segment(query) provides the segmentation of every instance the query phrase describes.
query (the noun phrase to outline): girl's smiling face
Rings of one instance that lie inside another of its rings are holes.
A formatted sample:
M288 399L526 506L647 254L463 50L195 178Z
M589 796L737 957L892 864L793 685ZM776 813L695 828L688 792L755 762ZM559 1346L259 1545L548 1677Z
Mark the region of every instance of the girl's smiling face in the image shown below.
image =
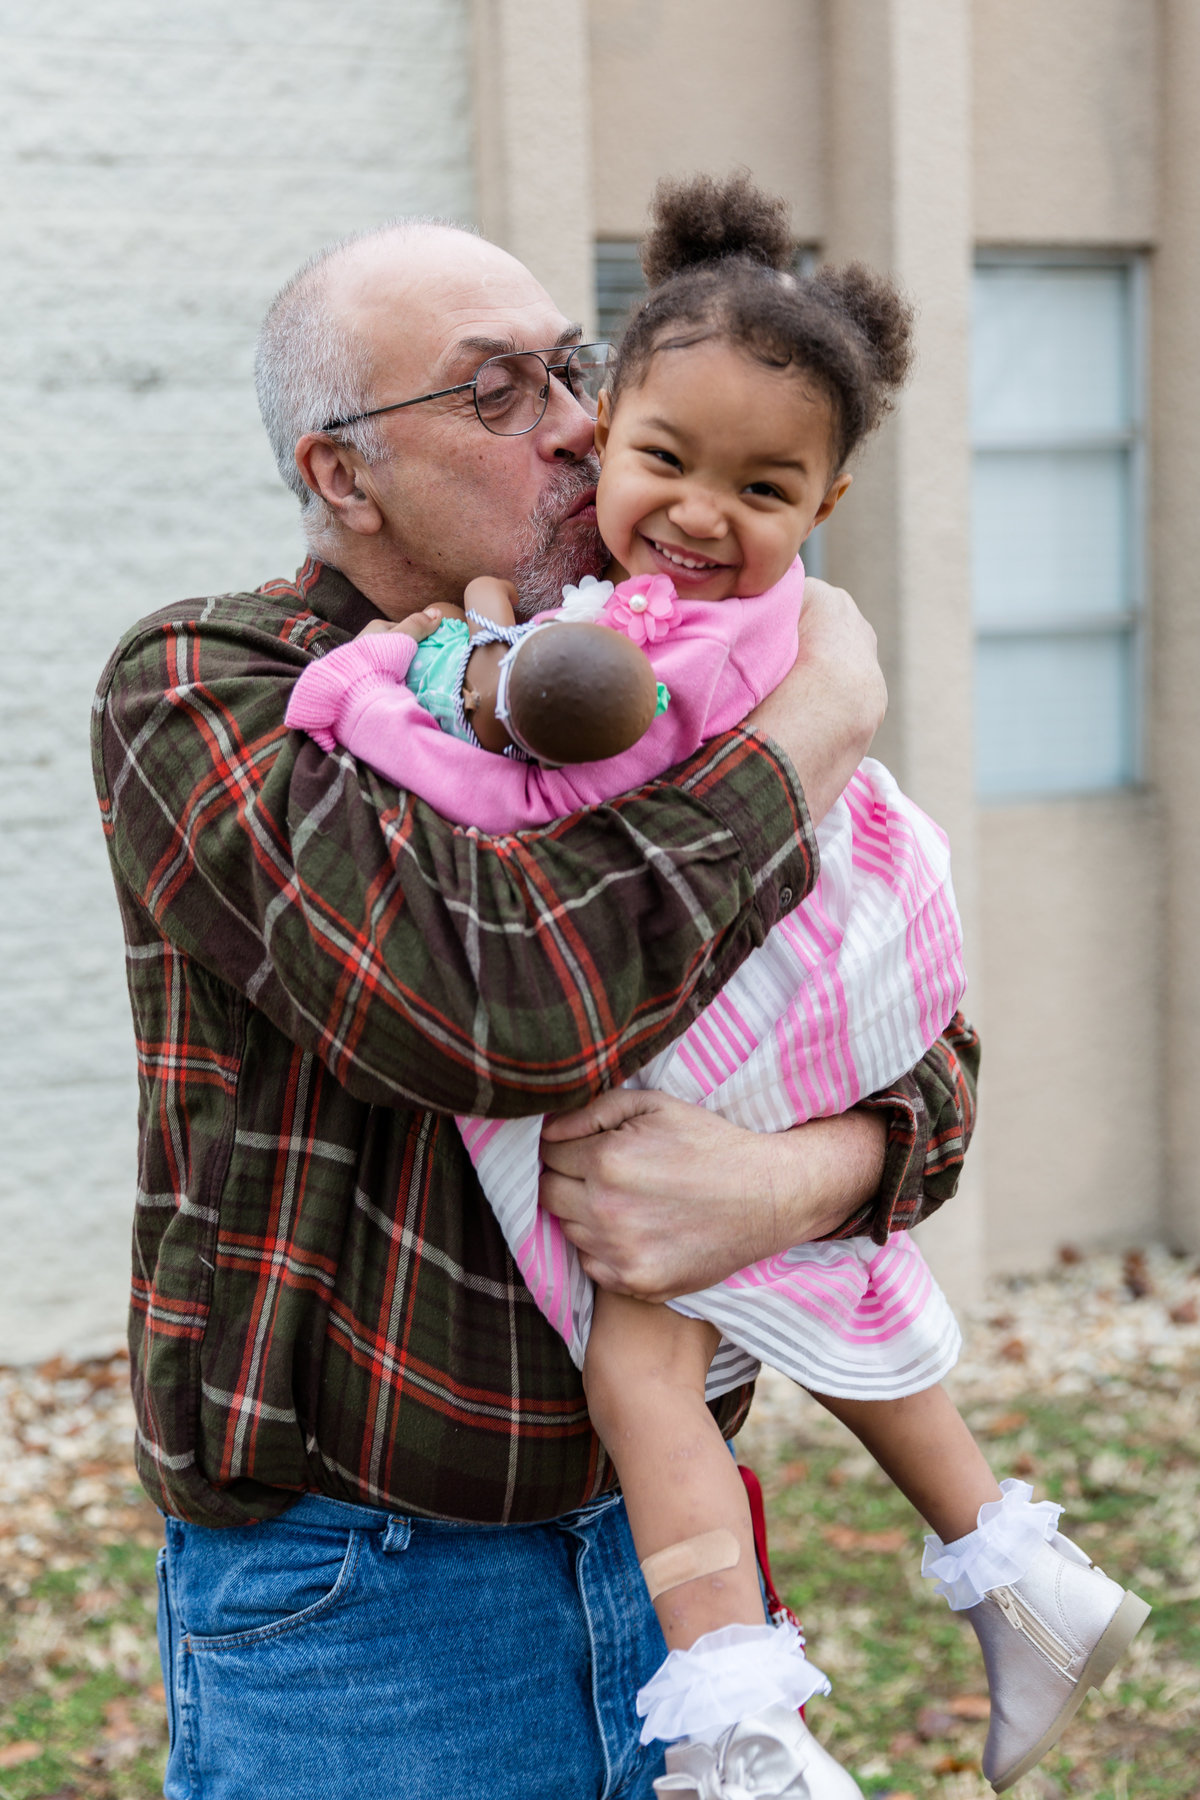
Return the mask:
M852 478L833 473L831 407L803 370L769 368L727 340L707 339L690 346L656 350L639 381L622 390L616 407L602 394L595 441L603 466L596 500L600 532L614 560L616 577L668 574L681 598L714 601L759 594L782 578L809 532L831 512Z

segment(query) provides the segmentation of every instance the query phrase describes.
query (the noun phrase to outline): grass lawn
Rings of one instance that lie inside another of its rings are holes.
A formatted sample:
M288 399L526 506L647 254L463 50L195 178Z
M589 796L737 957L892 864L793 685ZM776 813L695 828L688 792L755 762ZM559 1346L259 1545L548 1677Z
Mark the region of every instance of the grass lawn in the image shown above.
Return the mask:
M0 1441L12 1446L0 1493L0 1800L151 1800L160 1793L165 1744L161 1681L154 1638L155 1556L160 1524L132 1480L124 1364L0 1372ZM1195 1284L1169 1314L1189 1322L1184 1350L1127 1350L1117 1379L1091 1358L1092 1375L1021 1391L1029 1373L1003 1329L987 1353L978 1352L959 1398L999 1474L1036 1475L1038 1490L1068 1507L1064 1524L1095 1560L1154 1604L1152 1619L1101 1695L1091 1696L1058 1750L1011 1792L1012 1800L1200 1800L1200 1350L1193 1341ZM765 1481L775 1578L805 1625L813 1660L834 1680L834 1695L808 1709L812 1726L856 1776L870 1800L980 1800L991 1792L977 1771L986 1725L986 1698L975 1640L918 1576L922 1527L845 1431L796 1391L768 1378L742 1449ZM1112 1301L1143 1307L1093 1335L1110 1339L1150 1304L1143 1294ZM1068 1293L1057 1365L1069 1365L1074 1301Z
M1038 1469L1038 1493L1065 1505L1064 1525L1094 1560L1154 1604L1152 1618L1102 1692L1090 1696L1060 1745L1039 1768L1010 1791L1015 1800L1077 1795L1094 1800L1200 1800L1200 1587L1197 1564L1200 1445L1196 1405L1171 1382L1146 1376L1118 1406L1100 1406L1092 1395L976 1409L972 1420L1001 1473ZM810 1723L873 1799L939 1795L944 1800L975 1800L992 1792L978 1771L988 1714L976 1639L918 1575L923 1527L912 1511L861 1452L807 1417L767 1479L776 1582L804 1623L812 1658L834 1681L834 1695L809 1707Z

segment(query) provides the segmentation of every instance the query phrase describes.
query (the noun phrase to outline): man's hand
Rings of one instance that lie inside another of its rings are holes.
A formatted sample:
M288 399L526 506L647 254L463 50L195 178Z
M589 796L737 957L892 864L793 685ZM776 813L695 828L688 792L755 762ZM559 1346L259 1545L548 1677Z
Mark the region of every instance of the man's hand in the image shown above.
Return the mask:
M658 1302L714 1284L748 1264L835 1229L874 1195L882 1176L887 1126L878 1115L855 1112L772 1135L748 1131L700 1108L660 1093L620 1088L602 1095L579 1111L547 1120L542 1139L541 1205L561 1219L566 1235L579 1251L585 1272L603 1288Z
M810 578L805 585L805 598L799 625L799 650L796 664L781 684L747 718L747 725L772 737L786 751L798 773L812 820L817 823L833 805L866 752L886 710L887 692L878 663L875 633L846 592Z

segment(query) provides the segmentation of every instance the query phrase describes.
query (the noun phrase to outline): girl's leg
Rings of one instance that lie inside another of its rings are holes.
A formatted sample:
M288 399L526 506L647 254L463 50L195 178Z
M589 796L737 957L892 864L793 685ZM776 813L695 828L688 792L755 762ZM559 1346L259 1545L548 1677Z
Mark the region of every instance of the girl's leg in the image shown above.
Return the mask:
M980 1506L1001 1499L1001 1491L979 1446L944 1388L939 1384L914 1395L881 1402L856 1401L816 1394L812 1396L851 1430L934 1531L948 1544L975 1530Z
M705 1377L720 1336L712 1325L682 1316L666 1307L598 1290L583 1374L591 1419L620 1476L634 1542L640 1560L723 1528L734 1536L740 1554L734 1567L690 1578L660 1594L653 1602L668 1649L688 1649L704 1634L732 1624L764 1625L748 1501L736 1466L704 1401Z

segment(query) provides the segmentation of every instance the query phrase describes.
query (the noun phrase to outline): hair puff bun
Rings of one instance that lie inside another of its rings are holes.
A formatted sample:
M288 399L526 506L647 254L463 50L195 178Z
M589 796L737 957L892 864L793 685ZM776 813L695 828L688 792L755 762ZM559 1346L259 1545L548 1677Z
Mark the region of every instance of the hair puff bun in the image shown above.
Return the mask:
M641 262L648 285L652 289L691 268L735 258L778 270L790 270L796 253L785 202L756 188L747 171L738 171L722 179L701 175L659 181L651 201L651 224L641 246Z

